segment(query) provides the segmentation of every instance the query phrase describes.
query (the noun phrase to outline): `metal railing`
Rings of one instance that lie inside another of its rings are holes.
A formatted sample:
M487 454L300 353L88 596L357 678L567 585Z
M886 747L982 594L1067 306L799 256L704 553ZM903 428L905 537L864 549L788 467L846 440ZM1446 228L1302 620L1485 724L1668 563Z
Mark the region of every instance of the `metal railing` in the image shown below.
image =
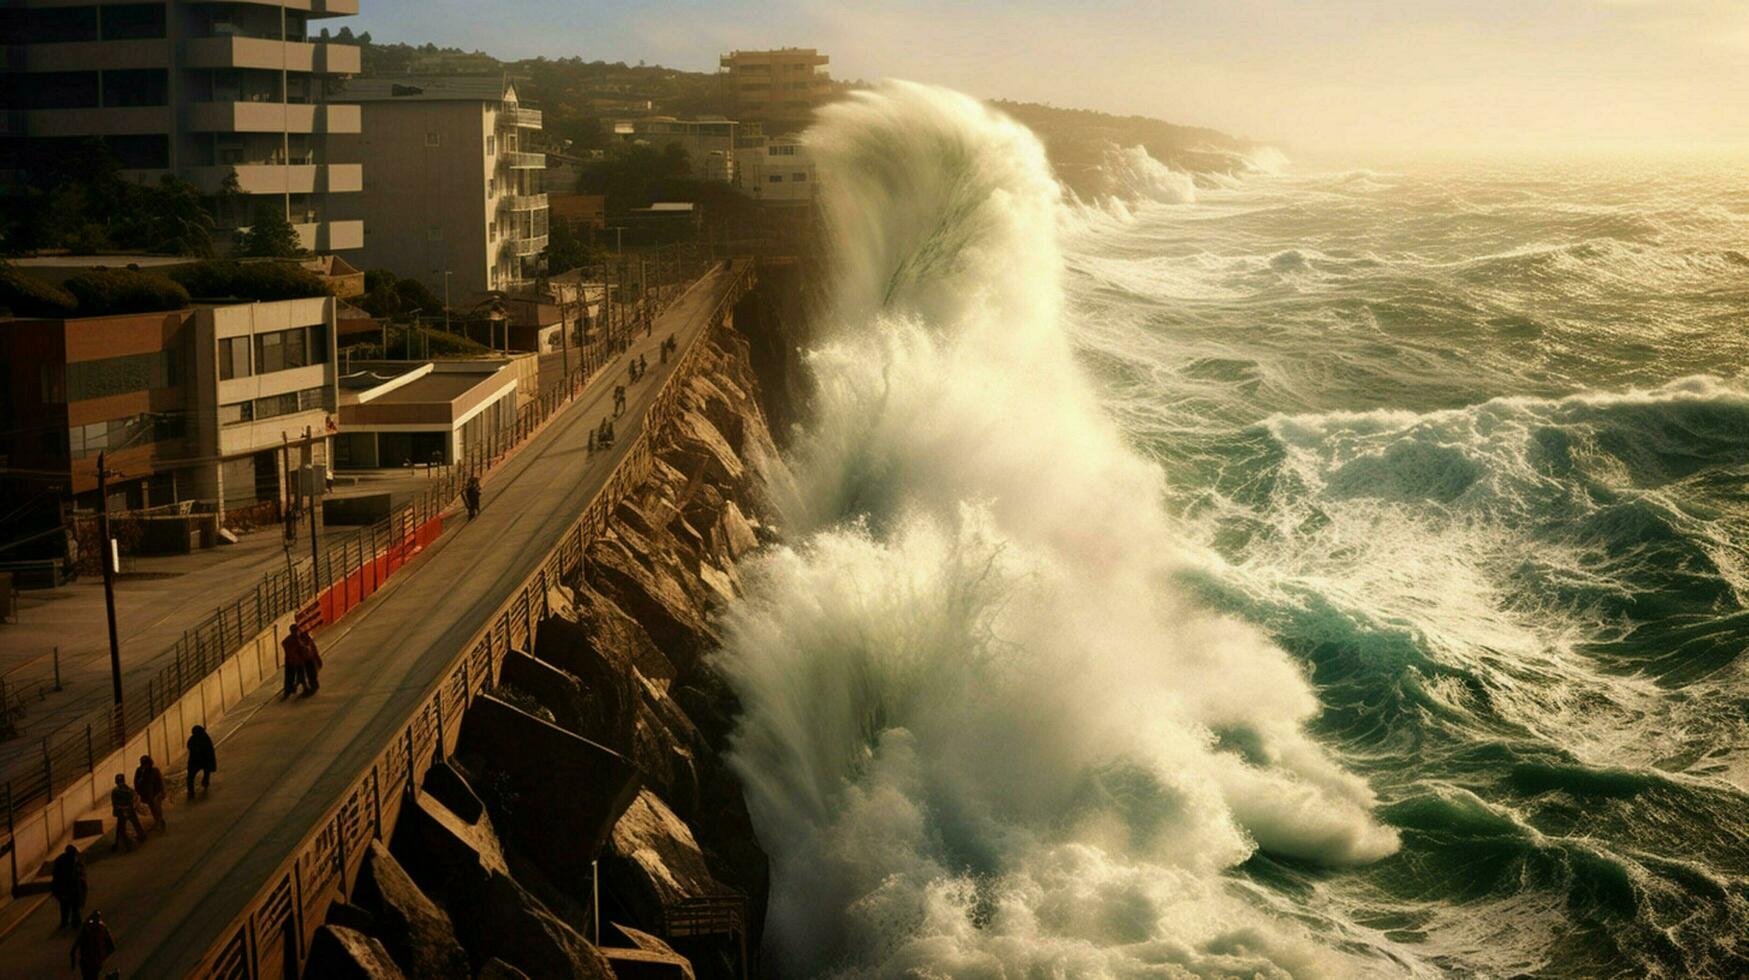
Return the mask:
M40 738L39 750L16 757L0 775L0 793L10 827L23 820L94 769L95 764L120 748L168 706L201 683L233 653L285 615L311 606L327 591L350 581L366 567L408 546L411 536L453 503L470 476L486 473L572 400L594 374L608 364L642 323L631 319L574 351L575 365L563 384L521 407L513 423L483 435L456 464L449 465L430 487L381 522L338 538L330 531L320 549L320 561L314 564L307 553L292 559L291 568L271 572L242 594L184 632L182 637L147 662L164 664L144 680L126 684L119 727L114 706L108 697L94 698L91 708ZM289 545L294 555L308 547L306 541Z
M234 979L277 977L288 962L301 963L329 902L343 896L362 862L369 840L386 838L431 763L449 754L458 739L461 719L474 697L490 688L505 655L512 649L530 649L539 621L546 616L549 590L580 572L588 545L604 533L617 503L652 472L655 443L675 417L682 385L703 359L707 342L752 282L753 264L745 260L732 264L725 294L709 315L708 324L683 351L649 408L644 426L598 492L536 568L488 618L459 651L388 744L330 808L215 941L189 976Z

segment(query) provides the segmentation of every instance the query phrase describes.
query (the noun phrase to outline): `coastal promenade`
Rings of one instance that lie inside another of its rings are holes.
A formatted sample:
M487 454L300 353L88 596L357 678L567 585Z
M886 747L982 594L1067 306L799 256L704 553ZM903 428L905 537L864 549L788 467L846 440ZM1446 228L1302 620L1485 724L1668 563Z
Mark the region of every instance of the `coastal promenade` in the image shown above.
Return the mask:
M625 356L484 483L484 507L478 519L453 521L442 537L338 625L317 635L326 662L319 695L281 702L275 684L266 684L214 726L220 768L208 793L189 803L182 802L180 773L173 771L169 829L130 854L111 854L105 847L88 853L90 892L86 908L101 910L115 935L119 953L109 966L127 976L180 977L195 969L272 879L420 706L509 593L520 587L636 446L659 387L683 358L661 365L658 344L673 335L683 355L710 326L714 312L735 283L725 267L705 275L656 319L652 336L634 339L629 357L647 357L649 373L629 389L627 409L615 422L615 449L588 453L588 435L611 411L613 386L626 382ZM66 973L71 934L57 931L55 904L43 895L13 903L0 925L0 960L7 975L44 976Z

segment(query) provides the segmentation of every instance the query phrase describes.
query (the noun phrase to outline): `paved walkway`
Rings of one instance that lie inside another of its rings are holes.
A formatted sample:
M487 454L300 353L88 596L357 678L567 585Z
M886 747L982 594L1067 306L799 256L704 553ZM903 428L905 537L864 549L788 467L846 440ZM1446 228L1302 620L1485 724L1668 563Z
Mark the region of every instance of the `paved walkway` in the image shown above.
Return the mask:
M10 684L26 693L26 713L15 721L19 735L0 743L0 771L6 771L15 758L41 756L40 739L71 720L84 718L112 697L107 624L101 577L90 575L56 589L21 591L19 622L0 625L0 668ZM160 656L181 637L184 630L212 615L217 606L251 590L263 576L286 567L283 533L275 527L244 535L239 542L185 555L136 557L116 582L116 611L124 681L130 691L161 667ZM59 646L61 691L46 690L53 678L53 650ZM307 528L291 556L294 563L308 562Z
M209 793L188 804L180 800L180 772L169 773L175 789L167 816L169 830L130 854L114 855L102 848L89 853L89 909L102 910L119 946L112 967L131 977L181 977L188 972L338 796L373 758L493 609L533 570L561 533L579 515L636 436L660 381L673 367L659 363L657 344L673 333L683 349L699 335L728 281L720 270L700 281L658 320L652 337L635 340L630 356L646 355L650 371L628 394L628 411L616 421L616 449L587 454L587 435L610 411L612 386L624 380L623 359L485 482L482 514L475 520L454 519L441 539L338 625L317 636L326 662L319 695L282 703L271 684L257 691L214 728L220 767ZM56 905L45 896L12 903L0 920L0 972L10 977L66 974L71 935L56 931Z

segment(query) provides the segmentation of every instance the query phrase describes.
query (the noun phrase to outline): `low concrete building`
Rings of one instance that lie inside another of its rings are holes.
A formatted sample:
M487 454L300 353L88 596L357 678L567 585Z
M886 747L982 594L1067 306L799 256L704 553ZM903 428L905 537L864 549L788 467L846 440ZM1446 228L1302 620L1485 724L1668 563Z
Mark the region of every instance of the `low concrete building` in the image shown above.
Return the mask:
M6 379L0 441L7 493L69 497L80 507L95 507L97 453L106 452L112 509L135 509L197 500L225 512L252 510L275 514L288 489L285 470L326 461L326 439L336 426L335 298L317 297L269 302L201 306L164 312L64 319L15 319L0 321L0 348ZM287 442L301 443L287 460Z
M736 170L735 152L739 123L719 116L684 119L668 116L654 116L614 122L614 134L620 141L628 143L645 143L658 149L664 149L670 145L679 145L687 154L693 176L706 181L730 183L734 181Z
M816 194L816 166L805 144L793 137L770 137L738 150L740 167L737 185L748 196L763 203L804 205L814 201Z
M340 380L339 419L341 430L333 445L336 469L370 469L459 462L475 449L489 443L494 433L513 422L518 408L519 374L509 360L482 360L421 362L389 361L355 362Z

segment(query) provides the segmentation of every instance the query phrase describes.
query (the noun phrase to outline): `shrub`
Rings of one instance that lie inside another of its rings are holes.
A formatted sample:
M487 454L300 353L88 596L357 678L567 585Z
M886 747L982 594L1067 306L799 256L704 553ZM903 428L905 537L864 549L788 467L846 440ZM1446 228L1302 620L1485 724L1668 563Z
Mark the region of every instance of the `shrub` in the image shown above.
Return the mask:
M237 298L260 301L268 301L329 295L331 291L322 277L296 264L280 262L241 263L233 261L210 261L177 268L170 273L171 277L185 286L191 295L204 298Z
M398 279L393 271L383 268L378 268L364 271L364 286L366 292L374 292L383 288L393 288Z
M165 311L185 308L191 300L188 291L180 284L164 276L129 270L99 269L79 273L66 280L64 288L78 300L78 316L96 316Z
M10 265L0 264L0 306L11 310L14 315L51 318L65 318L76 314L78 301L73 294L63 288L20 272Z

